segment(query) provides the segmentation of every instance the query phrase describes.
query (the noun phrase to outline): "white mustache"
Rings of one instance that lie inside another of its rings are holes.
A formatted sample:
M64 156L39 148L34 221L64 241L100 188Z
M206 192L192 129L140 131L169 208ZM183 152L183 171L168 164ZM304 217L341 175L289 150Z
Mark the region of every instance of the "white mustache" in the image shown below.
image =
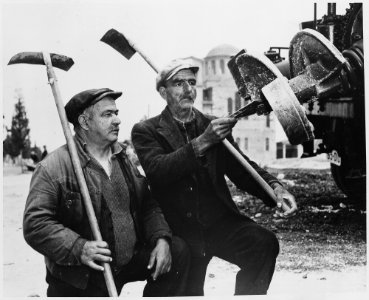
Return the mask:
M181 100L190 99L188 100L194 101L194 97L190 96L183 96L185 97L181 97L180 101Z

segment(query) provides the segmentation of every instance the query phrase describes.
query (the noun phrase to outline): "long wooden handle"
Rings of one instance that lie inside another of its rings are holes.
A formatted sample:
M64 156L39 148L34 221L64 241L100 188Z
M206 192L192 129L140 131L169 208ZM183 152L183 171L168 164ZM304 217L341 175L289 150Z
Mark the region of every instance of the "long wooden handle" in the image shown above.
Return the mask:
M231 153L241 164L251 175L259 184L264 191L277 203L277 199L275 194L273 190L265 181L247 161L233 146L228 140L224 139L223 142L224 145ZM151 66L156 73L158 73L158 69L148 56L143 53L141 49L128 38L125 36L126 39L132 48L136 50L136 52L140 54L143 59ZM283 202L282 207L283 211L286 211L290 209L287 204Z
M91 228L93 236L96 241L103 241L94 210L80 162L78 155L77 150L67 119L63 103L57 82L57 80L51 61L50 54L46 52L43 52L44 61L47 68L48 81L51 87L57 108L61 123L68 147L70 155L82 196L86 211ZM108 263L103 263L104 275L108 291L110 297L118 297L118 295L110 266Z
M124 36L125 38L133 49L150 65L153 70L157 73L159 72L159 69L147 55L136 45L138 44L133 43L133 42L130 38L125 35Z
M249 163L235 148L226 138L222 142L223 144L231 153L241 164L257 182L268 195L275 203L277 203L277 199L273 189L265 181L260 175ZM286 203L282 201L282 207L283 211L286 211L290 209Z

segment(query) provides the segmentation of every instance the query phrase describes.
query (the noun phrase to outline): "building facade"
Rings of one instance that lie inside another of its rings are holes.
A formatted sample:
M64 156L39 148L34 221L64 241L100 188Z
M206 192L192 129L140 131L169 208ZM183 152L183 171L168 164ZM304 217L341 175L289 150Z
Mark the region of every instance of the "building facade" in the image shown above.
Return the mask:
M197 99L195 105L199 110L206 114L214 115L219 117L228 116L247 104L247 102L239 96L236 85L230 72L227 65L231 57L239 52L239 49L227 44L223 44L211 49L204 59L200 59L195 57L188 57L185 59L190 61L195 65L200 67L197 78ZM276 145L275 122L275 117L272 112L269 116L259 116L255 115L243 118L237 123L233 130L233 135L237 143L243 152L260 165L263 166L276 159Z

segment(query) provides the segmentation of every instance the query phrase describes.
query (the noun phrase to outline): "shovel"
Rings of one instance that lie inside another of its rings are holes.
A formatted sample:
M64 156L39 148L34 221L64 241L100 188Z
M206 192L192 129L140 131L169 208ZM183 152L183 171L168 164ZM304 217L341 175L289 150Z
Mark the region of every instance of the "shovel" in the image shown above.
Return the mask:
M12 57L8 64L17 64L22 63L31 64L46 65L48 79L48 83L50 84L57 108L61 123L68 147L74 169L80 189L88 218L95 241L102 241L102 237L94 211L89 193L80 163L76 147L67 119L62 99L60 93L57 80L53 66L54 66L67 72L74 63L71 58L62 55L44 52L23 52L17 54ZM104 275L109 295L112 297L118 297L110 266L108 263L102 263L104 270Z
M107 44L112 47L129 60L137 51L141 56L152 68L157 74L159 70L147 55L141 50L129 39L121 33L114 29L109 29L101 39L101 41ZM277 199L274 191L256 171L249 163L234 147L228 140L224 139L222 143L241 164L257 182L261 187L274 202L277 203ZM282 206L283 211L287 211L291 208L283 201Z

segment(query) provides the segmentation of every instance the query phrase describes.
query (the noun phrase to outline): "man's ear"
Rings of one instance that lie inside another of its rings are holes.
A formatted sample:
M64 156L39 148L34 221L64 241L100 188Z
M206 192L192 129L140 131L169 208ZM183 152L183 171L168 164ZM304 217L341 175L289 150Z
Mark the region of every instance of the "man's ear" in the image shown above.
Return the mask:
M164 100L168 99L167 98L167 92L165 87L161 86L159 89L159 93Z
M81 114L80 116L79 114L78 121L82 129L83 128L84 130L88 130L89 128L87 121L87 116L85 114Z

